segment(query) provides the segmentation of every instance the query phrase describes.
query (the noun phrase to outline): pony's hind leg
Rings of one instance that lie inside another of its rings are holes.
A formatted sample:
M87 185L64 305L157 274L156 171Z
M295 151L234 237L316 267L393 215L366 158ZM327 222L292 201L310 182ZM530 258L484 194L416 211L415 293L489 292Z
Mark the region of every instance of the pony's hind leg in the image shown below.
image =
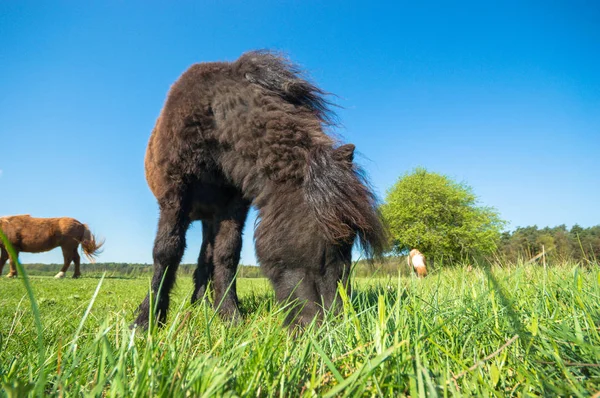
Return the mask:
M72 258L73 256L73 261L75 269L74 271L73 278L78 278L81 276L80 267L80 256L76 247L73 251Z
M161 205L157 234L155 239L153 252L154 266L154 272L151 284L151 288L153 295L152 299L156 304L154 309L159 325L165 324L170 300L169 295L175 282L176 272L185 249L185 235L190 223L188 210L182 197L169 199L165 204ZM138 308L138 315L134 324L146 329L149 325L151 304L149 294Z
M214 305L221 315L227 318L232 319L239 315L238 299L237 295L235 278L240 258L240 254L242 245L242 232L250 205L251 204L240 196L231 200L228 206L223 213L217 215L215 226L215 240L213 252L214 272L213 276L214 296Z
M214 270L213 254L215 239L215 227L213 222L202 220L202 229L203 239L198 261L197 267L194 274L194 291L191 300L192 304L205 297L208 287L208 283L212 278Z
M64 263L64 264L60 271L55 275L55 278L58 279L64 278L69 267L73 259L73 255L72 248L69 246L63 246L61 247L63 255Z

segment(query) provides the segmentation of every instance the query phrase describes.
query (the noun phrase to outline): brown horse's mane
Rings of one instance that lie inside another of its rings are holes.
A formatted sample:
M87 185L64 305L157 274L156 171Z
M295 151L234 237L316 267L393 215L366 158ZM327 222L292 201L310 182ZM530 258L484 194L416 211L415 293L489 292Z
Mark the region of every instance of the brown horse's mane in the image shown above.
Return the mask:
M1 216L0 215L0 219L5 219L13 217L31 217L31 215L29 214L19 214L17 215Z

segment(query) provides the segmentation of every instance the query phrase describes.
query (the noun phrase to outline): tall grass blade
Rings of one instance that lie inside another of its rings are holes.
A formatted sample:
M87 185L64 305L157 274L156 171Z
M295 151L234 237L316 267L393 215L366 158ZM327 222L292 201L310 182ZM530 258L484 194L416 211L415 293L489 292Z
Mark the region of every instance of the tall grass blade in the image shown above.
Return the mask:
M36 383L35 390L38 395L42 395L44 390L45 378L45 371L44 367L45 361L45 353L43 333L43 328L39 308L28 276L24 268L18 259L18 257L15 251L4 232L0 228L0 239L10 256L14 261L18 271L21 276L30 301L36 327L37 336L38 354L39 368L38 379Z

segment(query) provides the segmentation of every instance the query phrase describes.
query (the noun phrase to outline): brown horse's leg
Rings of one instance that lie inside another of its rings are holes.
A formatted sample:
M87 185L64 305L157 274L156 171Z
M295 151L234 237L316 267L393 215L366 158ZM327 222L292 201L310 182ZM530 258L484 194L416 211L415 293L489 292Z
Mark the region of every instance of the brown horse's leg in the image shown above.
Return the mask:
M206 291L208 287L208 282L212 279L214 270L213 253L215 238L215 227L213 222L202 220L202 227L203 239L198 261L197 267L194 274L194 283L195 285L191 300L192 304L205 297Z
M3 268L9 257L8 252L3 248L5 247L0 246L0 276L2 273Z
M154 272L151 284L153 299L156 304L154 310L160 325L165 323L170 300L169 294L175 282L176 271L183 255L185 247L185 235L190 223L188 210L182 198L174 198L169 201L169 205L161 206L157 235L155 239L153 252L154 264ZM151 304L149 294L138 308L138 315L134 324L144 328L148 327Z
M80 267L80 256L77 250L77 246L73 251L73 252L72 256L75 268L73 276L73 278L78 278L81 276Z
M72 250L71 246L61 246L62 252L63 254L64 264L60 271L55 276L56 279L64 278L67 271L72 261Z
M249 208L249 203L241 197L232 201L228 207L227 211L217 217L213 255L214 267L213 281L214 289L214 306L218 309L220 314L227 318L233 318L239 313L235 279L237 268L239 263L242 244L242 232Z
M7 275L8 278L10 278L18 276L17 267L16 268L16 263L18 260L18 258L19 252L15 250L15 258L14 258L11 256L9 256L10 260L10 270L8 274Z

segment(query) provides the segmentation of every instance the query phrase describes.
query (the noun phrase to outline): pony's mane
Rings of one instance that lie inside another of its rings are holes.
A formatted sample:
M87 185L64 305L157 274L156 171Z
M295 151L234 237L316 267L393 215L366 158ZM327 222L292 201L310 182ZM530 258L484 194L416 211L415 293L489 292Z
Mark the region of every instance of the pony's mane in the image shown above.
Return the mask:
M18 215L14 215L0 216L0 219L2 219L6 220L10 218L17 217L31 217L31 215L29 214L16 214Z
M330 143L319 143L313 142L302 157L301 168L304 198L316 220L323 235L330 243L351 242L357 237L361 246L368 255L378 255L385 251L387 236L378 211L378 203L362 171L353 164L352 157L353 148L343 157L348 148L332 148ZM306 109L324 126L335 125L336 114L331 110L332 103L326 99L327 93L308 80L301 68L292 62L282 54L264 50L246 52L232 64L235 73L250 82L277 96L287 103ZM279 143L273 143L274 148L278 148Z
M304 192L306 200L316 217L322 232L330 242L347 241L357 236L361 247L369 257L382 255L386 251L387 239L387 234L378 209L378 202L376 197L373 193L363 171L351 161L343 165L340 160L335 158L335 150L320 147L316 147L311 150L308 161L307 174L304 183Z
M243 54L234 64L245 78L252 83L257 84L279 96L289 103L307 108L325 125L335 125L337 117L331 109L332 103L324 97L330 95L309 81L302 69L283 54L265 50L255 50Z

